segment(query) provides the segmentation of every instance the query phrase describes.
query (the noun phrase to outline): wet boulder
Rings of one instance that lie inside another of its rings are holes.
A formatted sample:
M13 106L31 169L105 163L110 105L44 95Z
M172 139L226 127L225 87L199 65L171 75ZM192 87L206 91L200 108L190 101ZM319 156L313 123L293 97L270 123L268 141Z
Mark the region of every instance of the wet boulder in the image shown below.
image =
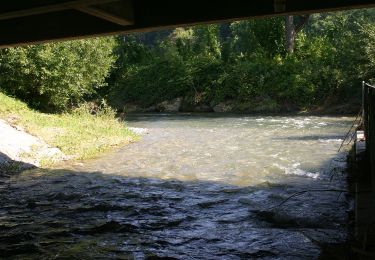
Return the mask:
M164 112L179 112L181 107L182 102L182 98L180 97L174 99L169 101L165 101L157 105L158 110Z
M233 110L233 106L231 104L224 102L222 102L218 104L213 107L214 112L219 113L231 112Z

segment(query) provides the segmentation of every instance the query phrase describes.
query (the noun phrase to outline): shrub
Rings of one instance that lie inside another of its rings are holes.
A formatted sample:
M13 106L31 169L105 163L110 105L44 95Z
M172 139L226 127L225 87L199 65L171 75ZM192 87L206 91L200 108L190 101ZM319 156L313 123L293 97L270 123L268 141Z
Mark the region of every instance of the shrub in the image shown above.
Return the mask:
M115 59L112 50L114 46L114 42L112 38L99 38L95 39L45 44L5 49L0 51L0 70L2 73L0 80L0 86L6 93L19 98L25 101L30 105L39 109L62 111L79 103L83 98L93 94L96 89L105 85L105 80Z

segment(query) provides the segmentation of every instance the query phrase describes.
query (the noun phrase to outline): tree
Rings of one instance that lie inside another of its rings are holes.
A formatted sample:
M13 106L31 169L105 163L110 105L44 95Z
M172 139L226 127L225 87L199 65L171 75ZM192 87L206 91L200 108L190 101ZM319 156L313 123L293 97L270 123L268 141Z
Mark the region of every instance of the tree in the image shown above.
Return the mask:
M27 102L32 106L40 109L62 111L80 102L83 98L95 93L96 89L105 85L105 80L109 73L111 67L115 60L113 53L114 42L113 38L97 38L95 39L44 44L22 47L5 49L0 51L0 72L1 70L0 85L2 90Z
M298 21L299 22L295 23L295 17L291 15L285 17L285 42L286 40L285 47L287 52L289 53L293 53L295 48L295 40L297 35L303 28L308 21L310 15L306 15L298 16Z
M368 80L373 84L375 84L375 49L374 45L375 39L375 24L371 24L373 25L369 25L362 29L363 30L362 34L363 38L363 45L365 49L365 57L367 61L362 67L361 70L361 75L362 75L364 79Z
M245 56L249 57L254 54L262 54L269 57L281 53L284 47L283 45L284 39L284 26L283 19L279 17L274 17L276 18L262 19L257 20L255 19L245 21L235 22L231 24L233 46L232 53L234 55Z

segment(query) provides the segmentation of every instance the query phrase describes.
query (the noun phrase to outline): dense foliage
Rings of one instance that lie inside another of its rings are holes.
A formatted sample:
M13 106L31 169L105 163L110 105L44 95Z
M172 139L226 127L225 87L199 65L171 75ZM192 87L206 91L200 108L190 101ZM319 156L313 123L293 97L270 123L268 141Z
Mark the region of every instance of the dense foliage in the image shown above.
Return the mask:
M181 28L158 32L137 34L126 36L46 44L0 50L0 87L2 91L26 101L35 108L58 111L69 109L84 101L106 97L109 103L120 110L130 104L146 107L154 106L161 102L179 97L183 99L182 110L195 110L199 105L212 108L219 104L230 104L234 111L288 111L337 104L346 104L356 111L360 100L360 84L362 80L375 81L375 13L374 9L352 11L311 15L301 31L295 36L294 52L286 51L286 26L284 17L251 20L228 23ZM299 17L295 17L295 23L299 22Z
M26 101L31 105L38 108L48 110L63 110L77 104L85 97L92 95L96 89L106 85L105 80L115 59L113 54L114 40L109 38L96 39L45 44L23 47L5 49L0 51L0 69L1 73L0 82L0 88L8 94L15 96Z
M122 63L114 73L109 97L113 104L119 108L128 103L134 103L143 106L149 106L172 98L183 97L188 109L203 103L212 107L221 102L232 102L236 111L284 111L308 108L315 106L345 103L351 104L354 110L358 109L357 104L360 100L360 81L374 79L375 75L374 63L375 13L373 9L312 15L303 29L296 37L295 50L292 54L285 51L285 21L283 17L235 22L227 24L179 28L152 37L142 34L119 38Z

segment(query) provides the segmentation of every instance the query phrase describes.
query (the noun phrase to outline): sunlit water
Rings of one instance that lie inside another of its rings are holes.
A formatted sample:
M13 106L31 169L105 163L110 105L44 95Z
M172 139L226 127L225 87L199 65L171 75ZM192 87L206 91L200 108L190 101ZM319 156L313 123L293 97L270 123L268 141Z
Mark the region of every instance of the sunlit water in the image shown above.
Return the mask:
M12 177L0 179L0 257L47 259L56 258L75 259L109 258L136 259L167 257L182 259L314 259L319 257L322 245L342 243L347 239L347 212L350 208L350 200L340 190L346 190L345 173L345 152L336 152L353 118L345 117L287 117L183 115L139 115L128 118L128 126L147 129L141 140L98 159L66 166L64 170L36 170ZM287 200L292 194L308 190L316 190L300 194Z

